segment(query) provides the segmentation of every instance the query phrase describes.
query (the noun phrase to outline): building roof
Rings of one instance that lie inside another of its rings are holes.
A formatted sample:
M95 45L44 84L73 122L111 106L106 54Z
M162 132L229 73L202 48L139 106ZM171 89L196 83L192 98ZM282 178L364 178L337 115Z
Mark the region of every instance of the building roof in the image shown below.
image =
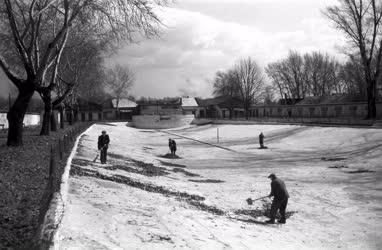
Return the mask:
M186 97L182 97L182 107L197 107L198 105L198 104L195 99L195 98Z
M78 104L79 110L84 111L102 111L102 105L98 104L94 102L83 99L78 99Z
M360 96L342 95L333 95L329 96L318 96L306 97L302 100L297 103L296 105L311 105L316 104L314 105L321 104L332 104L349 103L366 102L365 98Z
M120 98L118 104L118 108L133 108L137 106L137 103L126 98ZM111 99L113 108L117 108L117 99Z
M196 99L199 106L203 106L204 107L217 105L218 106L221 108L241 107L243 107L243 105L242 101L238 98L227 96L222 96L213 98L205 99L200 99L198 98Z
M277 103L279 105L294 105L298 103L304 99L300 98L286 98L288 99L282 98L284 99L279 99ZM265 104L264 104L262 105L267 105Z
M179 107L182 103L180 102L182 101L181 98L165 98L163 99L157 99L141 100L136 103L141 106L158 106L156 105L163 106L168 106L179 105Z

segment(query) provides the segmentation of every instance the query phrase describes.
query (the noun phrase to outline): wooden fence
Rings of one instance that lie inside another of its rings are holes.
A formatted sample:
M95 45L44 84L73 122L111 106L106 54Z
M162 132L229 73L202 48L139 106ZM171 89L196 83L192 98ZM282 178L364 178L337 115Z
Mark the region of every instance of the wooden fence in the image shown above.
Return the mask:
M66 165L66 160L73 148L76 138L87 128L92 125L89 123L76 123L74 126L69 128L67 132L54 143L53 143L50 148L49 173L49 177L43 197L40 210L39 223L40 227L36 235L34 242L35 247L39 249L48 249L53 239L53 235L49 235L42 239L40 238L42 227L44 222L44 218L48 210L55 192L59 191L62 175ZM58 168L59 164L63 164L63 168Z

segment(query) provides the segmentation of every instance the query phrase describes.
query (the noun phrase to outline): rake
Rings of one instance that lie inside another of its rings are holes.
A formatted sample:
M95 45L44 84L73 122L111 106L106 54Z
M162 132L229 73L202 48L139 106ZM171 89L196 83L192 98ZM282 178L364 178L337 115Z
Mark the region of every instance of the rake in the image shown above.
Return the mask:
M262 196L264 197L255 198L257 199L252 199L250 198L246 199L247 204L249 205L253 205L253 202L259 200L270 197L268 196Z

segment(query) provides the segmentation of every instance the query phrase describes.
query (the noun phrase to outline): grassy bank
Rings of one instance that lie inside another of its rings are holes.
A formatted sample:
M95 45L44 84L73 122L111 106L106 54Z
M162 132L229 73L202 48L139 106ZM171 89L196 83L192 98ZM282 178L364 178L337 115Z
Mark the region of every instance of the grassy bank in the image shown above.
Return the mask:
M6 141L7 135L6 131L0 132L0 226L0 249L14 248L19 249L30 249L39 226L45 213L51 197L51 193L58 190L61 177L65 166L66 160L69 155L74 143L74 139L79 133L87 128L91 124L87 123L79 123L51 133L49 136L39 136L40 127L25 128L24 135L24 145L20 147L6 147ZM50 179L50 170L51 154L52 148L55 164L55 169ZM61 140L61 149L62 155L59 154L58 140Z

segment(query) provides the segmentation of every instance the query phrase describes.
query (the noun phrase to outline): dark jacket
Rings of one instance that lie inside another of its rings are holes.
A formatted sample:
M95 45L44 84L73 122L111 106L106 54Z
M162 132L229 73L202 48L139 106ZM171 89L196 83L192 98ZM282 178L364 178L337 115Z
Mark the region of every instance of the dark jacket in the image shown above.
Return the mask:
M98 138L98 149L100 150L102 148L107 148L109 143L110 143L110 140L108 135L100 135Z
M264 141L264 135L261 133L259 136L259 141L261 145Z
M169 146L170 150L176 150L176 142L173 140L169 140Z
M271 192L270 196L274 196L274 199L279 200L284 200L285 198L289 198L289 195L284 182L276 177L271 183Z

